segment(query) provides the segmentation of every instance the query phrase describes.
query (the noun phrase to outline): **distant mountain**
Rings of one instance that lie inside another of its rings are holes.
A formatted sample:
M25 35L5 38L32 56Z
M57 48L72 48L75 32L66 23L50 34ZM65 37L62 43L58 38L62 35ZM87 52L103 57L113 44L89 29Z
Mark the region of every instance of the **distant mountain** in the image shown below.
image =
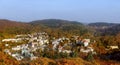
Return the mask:
M38 25L44 25L50 27L54 27L52 28L57 27L61 27L65 26L76 25L74 24L78 25L82 25L84 24L74 21L70 21L57 19L46 19L42 20L38 20L30 22L30 24L36 25L40 24Z
M116 25L118 24L112 23L100 22L96 22L98 23L91 23L87 25L95 28L98 29L103 29L111 27Z
M101 34L106 35L115 35L119 33L120 33L120 24L118 24L116 25L103 30L102 32L104 32Z
M96 33L100 33L102 35L115 35L119 33L120 31L120 24L112 23L98 22L96 23L92 23L88 24L88 26L96 30Z

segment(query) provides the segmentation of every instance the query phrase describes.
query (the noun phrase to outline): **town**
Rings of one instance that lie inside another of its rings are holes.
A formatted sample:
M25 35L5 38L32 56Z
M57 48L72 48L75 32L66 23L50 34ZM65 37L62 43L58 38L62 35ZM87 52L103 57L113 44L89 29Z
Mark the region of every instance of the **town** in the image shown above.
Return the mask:
M26 58L30 58L30 60L36 59L38 56L37 56L33 53L37 51L36 50L40 49L41 51L45 51L46 49L46 48L50 50L50 48L48 47L51 43L52 47L52 49L55 51L59 52L60 54L60 52L69 54L75 52L73 49L77 46L78 48L79 46L78 51L85 53L93 52L92 53L92 54L96 54L96 53L93 48L92 45L91 43L90 45L90 39L82 39L78 37L80 36L73 36L71 39L63 37L61 38L55 39L57 38L53 37L52 40L47 33L43 32L39 33L37 33L25 35L16 35L16 37L12 39L3 39L2 42L13 42L15 43L20 42L24 40L27 40L28 42L28 43L20 45L15 46L9 49L5 49L4 52L10 55L15 58L15 59L19 61ZM10 45L9 44L5 44L6 47ZM67 48L68 47L70 48Z

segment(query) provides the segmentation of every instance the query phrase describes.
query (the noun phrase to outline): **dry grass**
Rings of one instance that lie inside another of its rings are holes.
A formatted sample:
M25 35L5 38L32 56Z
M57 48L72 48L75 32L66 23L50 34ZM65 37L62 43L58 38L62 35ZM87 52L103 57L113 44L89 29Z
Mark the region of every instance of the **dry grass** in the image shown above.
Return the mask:
M66 58L60 59L56 59L56 60L45 58L39 58L29 63L31 65L100 65L94 62L95 63L93 63L86 61L80 58L74 58L64 59Z

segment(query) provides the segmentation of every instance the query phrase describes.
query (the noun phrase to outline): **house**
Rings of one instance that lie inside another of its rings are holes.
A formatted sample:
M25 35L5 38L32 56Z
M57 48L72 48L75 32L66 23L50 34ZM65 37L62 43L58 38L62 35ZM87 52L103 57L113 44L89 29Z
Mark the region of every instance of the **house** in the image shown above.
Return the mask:
M11 51L10 53L9 49L5 49L4 52L10 55L11 55Z
M45 39L47 40L43 40L44 44L48 44L49 42L49 40Z
M38 58L39 57L34 56L29 58L32 60L34 60Z
M16 51L21 49L21 47L19 46L15 47L14 47L11 49Z
M90 39L83 39L83 44L86 48L89 44L90 42Z
M93 52L95 50L91 47L86 48L88 49L81 48L83 49L80 49L80 52L89 53L89 52Z
M2 42L9 42L15 40L13 39L3 39Z
M39 45L38 44L37 42L31 42L33 43L29 43L29 46L33 48Z
M57 47L58 44L59 46L60 40L60 39L57 39L52 42L53 46L54 51Z
M58 50L58 52L62 52L63 48L63 47L59 45Z
M72 52L71 50L65 50L61 51L64 53L68 53L68 54Z
M3 39L2 42L17 42L21 41L21 39Z
M109 49L119 49L119 47L117 46L108 46Z
M10 45L9 44L5 44L6 47Z
M20 34L22 35L16 35L15 38L22 38L27 36L28 35L24 35Z
M24 57L17 53L10 55L15 58L15 59L19 61L23 59Z
M31 57L30 51L26 49L22 49L22 50L21 54L25 57Z

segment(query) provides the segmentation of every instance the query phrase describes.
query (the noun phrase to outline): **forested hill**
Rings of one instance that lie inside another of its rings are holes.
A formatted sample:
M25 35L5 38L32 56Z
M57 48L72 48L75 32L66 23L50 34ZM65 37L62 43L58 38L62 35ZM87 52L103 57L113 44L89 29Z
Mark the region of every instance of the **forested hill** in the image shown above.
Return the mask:
M27 31L30 26L29 24L20 22L13 21L4 19L0 19L0 35L7 33L12 35L13 34L18 34L27 32L26 29Z
M0 19L0 35L5 33L12 34L25 34L34 32L45 31L49 33L56 32L54 33L58 33L59 31L59 33L72 34L76 34L81 35L85 34L89 32L89 33L93 33L94 32L93 29L97 31L95 32L102 35L115 35L119 33L120 31L120 24L110 23L101 22L95 23L91 23L87 25L85 25L81 23L76 21L72 21L57 19L51 19L37 20L30 22L26 23L8 20L4 19Z
M30 22L30 24L37 25L43 25L49 27L54 27L52 28L57 27L61 27L75 25L84 25L82 23L74 21L63 20L57 19L45 19L43 20L38 20Z
M114 23L108 23L102 22L99 22L95 23L91 23L87 25L90 27L91 27L96 30L96 33L100 33L102 35L115 35L119 33L120 31L120 24Z
M118 24L112 23L100 22L96 22L98 23L91 23L87 25L98 29L104 28L108 28L116 25Z
M4 19L0 19L0 28L3 29L9 27L15 27L26 26L24 23L13 21Z
M103 31L103 35L118 35L116 34L120 33L120 24L115 25L117 26L113 26L108 28L104 30Z
M35 26L42 27L41 30L44 29L45 31L46 27L48 30L48 28L54 30L58 30L56 31L55 31L56 33L59 29L59 33L60 31L63 32L71 33L78 34L82 34L86 33L90 31L85 25L79 22L75 21L62 20L58 19L46 19L44 20L38 20L30 22L31 25Z

